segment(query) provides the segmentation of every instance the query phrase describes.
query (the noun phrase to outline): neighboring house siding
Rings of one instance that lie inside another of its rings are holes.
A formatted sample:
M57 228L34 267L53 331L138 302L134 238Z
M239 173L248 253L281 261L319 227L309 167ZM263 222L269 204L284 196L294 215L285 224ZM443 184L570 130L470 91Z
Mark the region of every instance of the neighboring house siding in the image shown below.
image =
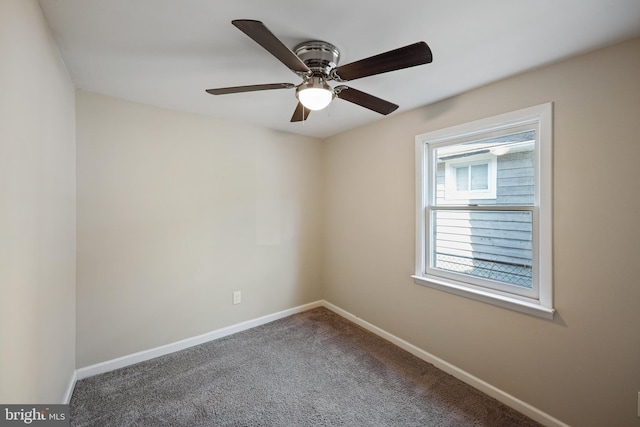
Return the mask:
M508 153L502 156L498 157L497 168L497 198L495 203L499 205L522 204L532 204L534 200L534 156L533 151L523 151L525 152Z
M532 231L530 212L500 212L438 211L436 223L436 264L448 270L458 271L528 287L531 285L532 245ZM534 204L534 151L521 151L502 155L497 158L496 191L496 199L469 200L469 204L490 205L511 205ZM445 164L441 161L437 168L437 197L440 202L444 201Z

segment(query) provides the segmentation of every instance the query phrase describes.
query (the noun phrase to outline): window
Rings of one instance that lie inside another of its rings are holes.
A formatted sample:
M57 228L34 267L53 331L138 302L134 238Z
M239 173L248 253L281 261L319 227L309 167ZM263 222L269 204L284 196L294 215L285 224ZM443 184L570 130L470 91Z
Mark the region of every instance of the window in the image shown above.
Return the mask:
M552 289L552 184L552 107L551 103L416 136L417 168L416 271L414 277L416 283L546 318L553 318Z
M448 201L452 202L458 200L462 203L472 199L496 199L496 167L497 163L495 155L488 155L483 153L471 155L452 152L447 154L442 154L446 176L445 197Z

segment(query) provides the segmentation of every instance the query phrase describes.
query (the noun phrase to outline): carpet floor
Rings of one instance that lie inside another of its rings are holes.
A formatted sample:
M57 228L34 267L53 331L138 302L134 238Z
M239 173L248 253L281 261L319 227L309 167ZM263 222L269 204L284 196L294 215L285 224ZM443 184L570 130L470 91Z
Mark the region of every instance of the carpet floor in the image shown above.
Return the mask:
M541 426L532 420L405 351L324 308L317 308L207 343L120 369L78 381L70 403L71 426L411 426L489 427Z

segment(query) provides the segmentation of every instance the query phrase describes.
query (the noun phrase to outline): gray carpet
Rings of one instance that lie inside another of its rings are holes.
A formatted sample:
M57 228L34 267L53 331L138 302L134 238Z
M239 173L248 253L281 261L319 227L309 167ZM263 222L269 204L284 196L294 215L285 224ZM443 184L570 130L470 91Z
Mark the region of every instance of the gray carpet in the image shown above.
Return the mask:
M78 381L70 404L71 426L385 426L540 426L533 421L440 370L324 308L318 308L172 354Z

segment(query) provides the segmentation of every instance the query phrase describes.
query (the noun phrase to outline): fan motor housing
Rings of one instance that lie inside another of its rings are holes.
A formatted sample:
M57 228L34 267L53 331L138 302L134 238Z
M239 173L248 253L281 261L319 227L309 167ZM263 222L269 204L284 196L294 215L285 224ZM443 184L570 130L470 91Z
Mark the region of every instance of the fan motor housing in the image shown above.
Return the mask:
M340 54L339 50L333 45L327 42L321 41L308 41L298 45L294 48L294 52L312 71L314 75L321 75L328 77L331 70L338 65Z

